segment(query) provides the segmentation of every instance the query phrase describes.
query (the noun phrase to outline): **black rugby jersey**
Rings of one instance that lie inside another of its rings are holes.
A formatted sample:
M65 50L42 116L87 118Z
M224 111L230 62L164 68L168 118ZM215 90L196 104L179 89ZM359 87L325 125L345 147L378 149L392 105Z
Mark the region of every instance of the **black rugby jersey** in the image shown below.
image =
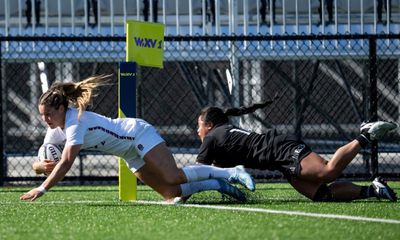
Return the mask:
M248 168L266 169L270 167L269 162L273 141L276 135L276 131L272 129L263 134L259 134L254 132L250 132L233 126L234 125L224 124L215 126L205 137L198 154L197 161L199 163L211 165L212 164L222 167L233 167L239 165L243 165Z

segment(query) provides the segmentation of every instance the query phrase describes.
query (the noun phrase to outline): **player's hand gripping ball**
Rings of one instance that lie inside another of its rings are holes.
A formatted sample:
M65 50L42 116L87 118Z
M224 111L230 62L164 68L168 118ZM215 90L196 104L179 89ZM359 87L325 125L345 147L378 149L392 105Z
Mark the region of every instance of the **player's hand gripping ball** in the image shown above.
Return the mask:
M61 159L63 148L62 150L62 146L48 143L47 144L43 144L39 149L38 154L39 161L43 163L44 164L49 163L49 161L51 161L50 163L54 162L54 165L58 163ZM45 175L49 175L47 174L45 173ZM54 167L53 165L52 169Z

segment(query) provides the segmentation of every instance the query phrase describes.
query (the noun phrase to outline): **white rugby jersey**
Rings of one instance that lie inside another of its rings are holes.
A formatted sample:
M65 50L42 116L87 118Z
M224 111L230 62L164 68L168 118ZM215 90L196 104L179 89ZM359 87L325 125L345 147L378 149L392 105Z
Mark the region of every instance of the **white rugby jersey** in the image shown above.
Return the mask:
M67 109L64 129L58 127L54 129L48 129L43 143L62 144L68 146L82 144L82 149L97 150L127 159L133 159L144 156L142 152L148 150L146 147L136 141L148 128L152 128L154 127L142 119L130 118L112 119L90 111L83 111L79 120L78 119L78 109L72 108Z

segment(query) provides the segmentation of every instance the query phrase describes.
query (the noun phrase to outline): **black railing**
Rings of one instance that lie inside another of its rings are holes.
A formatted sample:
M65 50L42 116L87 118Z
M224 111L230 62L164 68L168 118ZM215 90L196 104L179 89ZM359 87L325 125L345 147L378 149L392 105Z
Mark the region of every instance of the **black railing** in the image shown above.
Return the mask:
M142 67L138 68L137 103L138 117L143 118L155 125L173 151L177 164L182 165L194 163L200 142L196 134L197 115L200 109L206 105L231 106L247 105L274 96L278 91L281 97L276 104L266 109L233 121L242 126L260 132L267 128L272 127L283 133L293 133L298 135L316 151L327 159L341 146L357 136L361 121L383 119L396 121L400 120L398 104L398 68L400 52L400 35L364 35L237 36L183 36L165 37L165 60L163 69ZM24 184L44 179L32 173L31 164L35 159L36 150L41 144L45 131L36 109L37 99L41 92L40 74L44 73L50 84L56 80L68 79L79 80L94 74L114 74L114 85L103 90L89 109L111 117L117 117L117 82L118 62L125 60L125 37L39 36L41 37L0 37L0 54L1 100L0 151L4 154L1 159L0 184ZM362 151L343 173L343 177L366 179L378 175L400 179L399 157L400 153L399 132L394 132L378 143L374 142L371 147ZM117 161L112 157L90 152L84 152L65 180L78 184L88 184L91 180L108 182L117 180ZM266 179L281 178L281 174L264 171L254 171L255 177ZM226 83L229 75L235 83L230 93ZM38 70L37 62L43 62L46 69Z

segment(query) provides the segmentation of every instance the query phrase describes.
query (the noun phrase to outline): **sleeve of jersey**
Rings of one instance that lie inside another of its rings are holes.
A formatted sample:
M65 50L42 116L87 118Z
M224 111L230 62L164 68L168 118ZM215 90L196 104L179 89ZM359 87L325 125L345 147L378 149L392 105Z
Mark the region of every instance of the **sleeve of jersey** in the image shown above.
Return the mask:
M66 141L65 145L68 146L83 144L84 142L84 137L86 130L86 129L83 125L79 124L75 124L68 126L66 129Z
M65 135L62 130L58 127L53 129L49 128L47 130L43 143L44 144L48 143L60 145L64 145L66 140Z
M196 160L198 163L210 165L213 163L213 156L214 142L212 137L208 137L206 136L201 146L200 145L199 153Z

